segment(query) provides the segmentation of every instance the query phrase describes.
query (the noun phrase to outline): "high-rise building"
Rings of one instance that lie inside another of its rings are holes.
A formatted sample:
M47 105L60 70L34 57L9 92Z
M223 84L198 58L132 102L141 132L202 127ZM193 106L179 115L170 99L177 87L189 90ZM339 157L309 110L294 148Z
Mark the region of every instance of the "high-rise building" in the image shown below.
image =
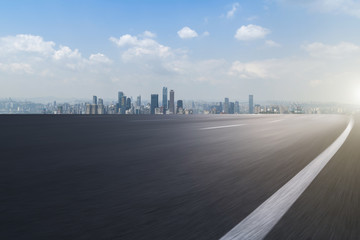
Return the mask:
M97 110L97 114L105 114L105 108L103 104L103 100L104 99L100 98L98 100Z
M131 108L131 99L129 98L127 98L126 103L126 110L132 109Z
M162 103L162 105L166 110L168 107L168 96L167 87L163 87Z
M121 102L124 95L124 93L120 91L118 93L118 103L116 105L116 111L117 113L121 113Z
M249 95L249 114L253 114L254 112L254 106L253 99L253 95Z
M175 105L174 94L174 90L170 90L170 98L169 107L169 111L171 114L175 114Z
M93 96L93 104L97 105L97 96Z
M140 94L137 98L137 107L140 107L141 105L141 96Z
M229 107L229 114L234 114L235 112L235 106L234 102L230 102Z
M103 99L101 98L98 99L98 104L101 105L103 105Z
M183 101L182 100L178 100L177 103L176 113L179 114L177 113L182 113L183 109Z
M224 112L225 114L229 114L229 106L230 108L229 103L229 98L225 98L224 107Z
M126 100L127 100L126 96L122 96L121 101L120 99L119 109L119 113L121 114L125 114L126 108Z
M168 96L167 87L163 87L162 103L163 114L166 114L166 110L168 109Z
M118 101L120 107L121 100L124 95L124 93L120 91L119 93L118 91Z
M155 114L155 108L158 108L158 94L151 94L151 107L150 112L151 114Z
M94 104L86 104L86 114L90 114L93 115L98 113L98 105Z
M235 114L239 114L240 112L240 106L238 101L236 101L235 104L234 108L234 112Z

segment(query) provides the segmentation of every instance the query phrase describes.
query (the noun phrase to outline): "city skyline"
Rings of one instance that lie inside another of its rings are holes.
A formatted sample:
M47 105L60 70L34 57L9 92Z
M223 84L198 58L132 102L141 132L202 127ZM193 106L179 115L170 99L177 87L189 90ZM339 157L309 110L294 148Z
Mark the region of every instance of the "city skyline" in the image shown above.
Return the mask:
M360 35L355 32L360 16L360 4L353 1L318 0L299 3L289 0L259 1L199 1L195 3L188 1L121 1L80 1L72 2L39 0L30 2L22 1L3 1L0 5L0 97L27 98L52 97L57 98L86 98L95 92L99 95L110 97L125 86L131 96L137 96L139 85L143 90L142 95L148 96L160 86L166 86L179 92L179 99L216 100L214 96L226 96L233 98L246 95L251 92L265 100L310 101L352 103L360 103L359 63Z

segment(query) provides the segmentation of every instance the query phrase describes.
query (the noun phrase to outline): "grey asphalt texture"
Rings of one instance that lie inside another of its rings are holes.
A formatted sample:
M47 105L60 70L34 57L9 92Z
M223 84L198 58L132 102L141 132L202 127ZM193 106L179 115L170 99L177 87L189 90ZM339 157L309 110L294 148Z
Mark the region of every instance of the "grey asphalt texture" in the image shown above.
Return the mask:
M0 120L1 141L0 146L0 239L205 239L219 239L281 187L331 144L347 126L349 116L341 115L244 115L210 116L142 116L27 115L1 115ZM268 235L265 239L360 239L360 117L355 117L355 126L346 142L334 157ZM204 128L237 125L232 127L204 130Z

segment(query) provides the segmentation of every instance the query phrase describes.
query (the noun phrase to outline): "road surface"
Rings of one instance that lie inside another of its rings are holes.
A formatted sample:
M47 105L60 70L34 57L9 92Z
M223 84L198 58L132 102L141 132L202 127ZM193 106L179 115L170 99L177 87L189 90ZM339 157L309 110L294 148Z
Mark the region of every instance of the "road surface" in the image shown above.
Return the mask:
M332 144L346 130L351 117L343 115L244 115L210 116L68 116L32 115L28 116L2 115L0 119L1 142L0 181L0 239L196 239L220 239L280 189ZM266 235L264 239L359 239L360 232L360 117L354 116L354 127L341 147L290 208Z

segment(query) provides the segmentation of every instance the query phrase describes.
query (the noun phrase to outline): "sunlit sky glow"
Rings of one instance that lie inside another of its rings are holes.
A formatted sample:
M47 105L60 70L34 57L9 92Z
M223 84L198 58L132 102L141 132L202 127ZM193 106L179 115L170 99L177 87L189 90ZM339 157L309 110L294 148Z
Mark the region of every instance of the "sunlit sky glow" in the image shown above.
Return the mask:
M2 0L0 6L0 98L10 97L21 98L47 97L62 98L90 98L93 94L108 99L116 99L117 91L123 91L126 95L135 97L140 94L147 100L152 92L160 94L163 86L176 90L176 98L202 100L220 100L227 96L233 100L245 100L250 93L260 100L333 101L349 103L360 102L360 2L353 0L310 0L300 1L290 0L238 1L210 0L188 1L111 0L103 1L97 0L53 1Z

